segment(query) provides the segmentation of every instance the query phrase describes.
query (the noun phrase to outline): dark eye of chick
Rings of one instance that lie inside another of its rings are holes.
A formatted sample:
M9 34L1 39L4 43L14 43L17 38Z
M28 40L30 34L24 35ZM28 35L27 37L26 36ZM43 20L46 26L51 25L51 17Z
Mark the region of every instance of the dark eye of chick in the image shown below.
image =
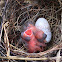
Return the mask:
M40 39L36 39L40 42L43 42L44 40L44 38Z
M44 40L47 36L46 34L43 34L43 35Z
M43 42L47 36L46 34L43 34L43 38L37 39L39 42Z
M27 41L30 41L32 39L29 37L25 37L26 42Z

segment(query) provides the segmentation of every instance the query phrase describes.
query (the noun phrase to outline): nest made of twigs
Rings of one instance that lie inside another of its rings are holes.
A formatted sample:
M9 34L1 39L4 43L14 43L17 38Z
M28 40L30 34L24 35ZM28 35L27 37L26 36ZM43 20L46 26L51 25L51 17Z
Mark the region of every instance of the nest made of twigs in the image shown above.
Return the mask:
M4 31L1 31L5 34L2 34L2 38L4 42L5 45L4 45L6 49L5 51L7 52L7 55L9 55L9 49L10 51L10 55L16 56L27 57L41 57L43 55L47 54L48 57L48 54L46 53L49 53L53 51L54 50L55 50L59 49L61 45L60 46L61 42L61 32L60 28L61 20L60 15L61 17L60 12L58 13L55 12L59 9L59 5L57 9L56 4L54 6L54 2L50 7L49 5L44 7L45 6L43 6L39 8L39 6L37 5L32 6L31 4L25 4L29 6L20 6L16 1L12 1L10 2L9 3L7 7L6 16L5 15L6 20L3 22L2 29ZM34 25L35 23L35 22L39 17L43 17L47 19L51 28L52 36L52 38L45 51L44 52L34 53L27 53L27 47L26 49L25 44L22 39L20 35L23 30L25 24L26 25L30 20ZM15 3L14 5L12 4Z

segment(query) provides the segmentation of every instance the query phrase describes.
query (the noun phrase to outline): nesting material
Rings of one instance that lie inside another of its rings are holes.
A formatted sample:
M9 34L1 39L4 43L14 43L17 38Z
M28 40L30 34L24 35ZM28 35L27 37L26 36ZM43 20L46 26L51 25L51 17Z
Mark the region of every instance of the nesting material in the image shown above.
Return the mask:
M5 51L4 51L6 55L7 52L7 56L10 57L12 56L10 55L15 56L17 56L25 58L25 57L34 58L38 58L43 57L41 56L48 57L46 56L50 57L50 54L55 50L59 50L57 49L61 48L61 43L62 45L61 40L61 30L59 26L61 23L61 19L60 15L61 17L61 12L57 10L61 9L60 8L59 4L57 3L59 2L54 1L52 2L54 3L50 3L53 1L48 1L48 2L44 1L45 3L46 4L42 4L40 7L37 5L32 5L28 3L24 3L22 2L20 6L20 2L19 2L16 0L13 1L14 0L9 1L7 6L5 15L6 19L7 20L3 22L2 31L2 37L3 41L2 41L4 48L5 46ZM41 17L47 19L48 22L50 26L52 35L51 40L47 45L47 49L46 47L45 51L37 53L27 53L27 50L24 40L22 40L21 36L21 32L22 32L26 29L24 29L29 21L33 23L34 25L35 23L36 22L38 18L40 18ZM49 4L47 3L49 2Z

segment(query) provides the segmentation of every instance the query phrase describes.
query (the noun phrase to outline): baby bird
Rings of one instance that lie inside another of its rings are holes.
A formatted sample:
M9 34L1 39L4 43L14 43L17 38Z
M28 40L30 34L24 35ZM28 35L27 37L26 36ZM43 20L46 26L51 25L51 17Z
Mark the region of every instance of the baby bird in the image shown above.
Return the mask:
M30 28L25 31L21 33L21 37L24 39L27 44L28 51L29 53L33 53L39 51L44 51L44 47L46 46L44 42L41 43L36 40L38 39L36 39L34 34L32 28ZM34 29L34 31L35 31L35 30Z
M28 29L31 29L33 33L34 34L36 39L40 42L45 42L45 39L47 36L43 31L35 27L34 25L30 24L28 25Z

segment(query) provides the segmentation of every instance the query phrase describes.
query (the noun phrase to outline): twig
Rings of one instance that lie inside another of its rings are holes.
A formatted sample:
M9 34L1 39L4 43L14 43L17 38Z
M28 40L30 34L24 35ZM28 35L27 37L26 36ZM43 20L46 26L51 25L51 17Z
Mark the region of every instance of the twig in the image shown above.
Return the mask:
M33 10L40 11L40 10L47 11L43 9L31 9L29 10L28 10L19 15L17 19L17 24L19 19L23 14L24 14L28 12ZM48 12L50 10L49 8Z
M5 15L7 3L8 3L8 0L7 0L5 6L2 17L2 19L4 15Z
M3 17L5 15L7 3L8 3L8 0L7 0L5 6L2 16L1 25L1 34L0 39L2 35L2 29Z
M21 5L19 1L17 0L16 0L19 5Z
M62 4L61 0L58 0L58 2L60 3L60 7Z
M29 4L29 5L26 6L21 8L21 10L22 10L31 6L33 6Z
M29 57L38 57L52 52L53 51L62 49L62 48L58 48L59 46L58 45L53 47L53 48L48 50L44 52L36 53L27 53L17 48L10 44L10 46L15 47L13 48L18 49L16 51L12 50L15 52L19 52L20 54L27 55ZM61 43L61 45L62 45L62 44Z
M4 24L4 29L6 37L7 45L8 47L7 56L11 55L10 54L9 42L9 41L6 29L5 30L5 26Z
M51 59L49 60L56 59L58 58L56 57L52 57L48 58L44 57L46 58L22 58L17 56L13 56L5 57L0 56L0 58L5 59L9 59L20 60L47 60ZM62 58L62 56L59 57Z
M55 14L61 11L62 9L62 7L56 11Z

